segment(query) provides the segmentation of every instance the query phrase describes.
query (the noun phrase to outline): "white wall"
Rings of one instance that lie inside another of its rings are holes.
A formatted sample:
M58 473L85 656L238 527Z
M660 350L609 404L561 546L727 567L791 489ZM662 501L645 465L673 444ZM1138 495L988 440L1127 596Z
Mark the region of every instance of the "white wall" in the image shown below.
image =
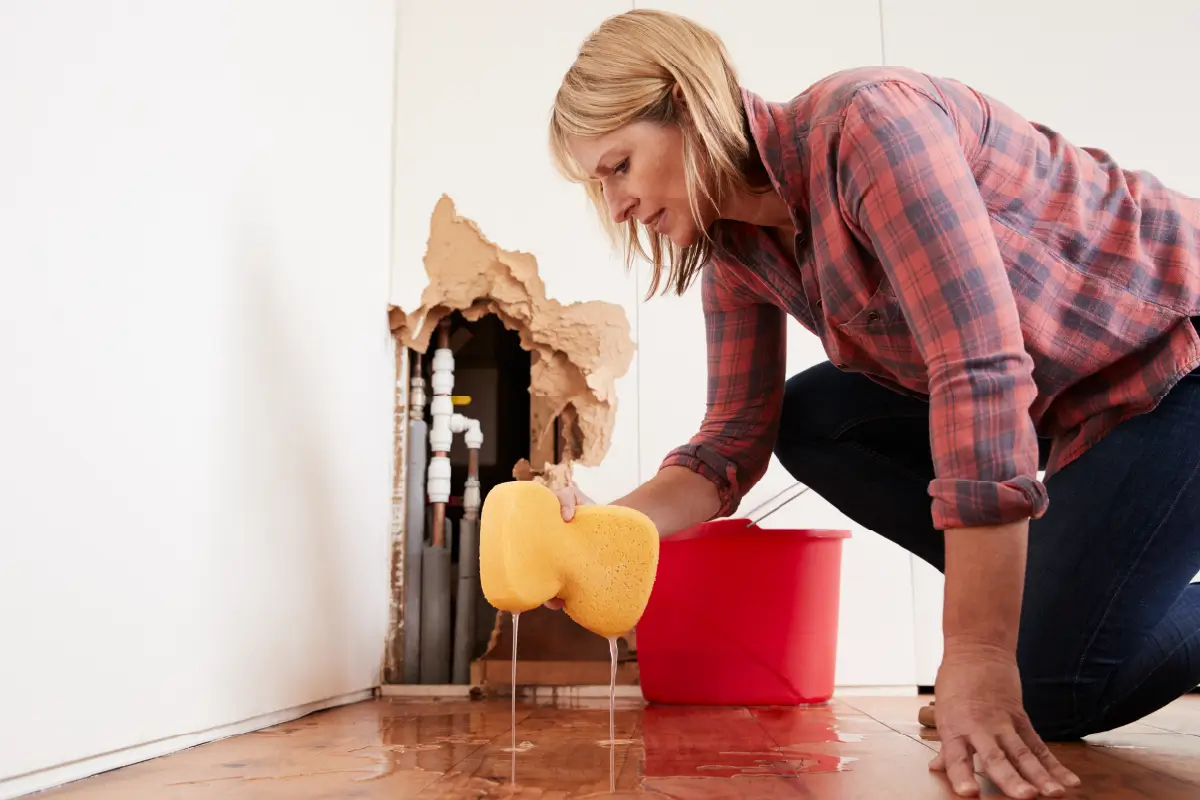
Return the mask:
M527 0L498 4L464 0L436 3L400 0L398 74L421 77L398 82L396 220L393 303L414 309L426 281L422 263L433 205L443 192L455 199L460 213L478 222L485 234L502 247L534 253L550 296L565 302L596 299L620 304L627 312L638 349L630 374L618 382L619 407L611 451L601 466L577 470L579 485L599 502L614 499L653 475L665 453L688 439L698 427L705 405L705 345L697 289L685 298L660 297L642 304L648 274L644 268L629 276L604 237L580 188L564 182L552 168L546 145L546 125L555 90L585 36L607 16L631 9L631 0L591 0L579 3ZM746 84L773 100L791 97L828 72L882 60L878 0L801 0L783 5L769 0L680 0L666 3L636 3L685 13L714 28L725 40ZM913 684L915 678L909 555L872 533L856 529L845 550L838 680L841 684ZM854 527L821 499L809 495L769 520L776 527ZM789 341L789 369L795 372L824 358L818 340L793 323ZM777 462L742 506L746 510L791 482Z
M1091 3L1084 0L1016 0L1003 4L972 4L951 0L882 0L886 63L907 66L963 80L978 90L994 96L1027 117L1055 128L1079 145L1106 149L1125 168L1150 170L1170 186L1200 196L1200 154L1195 147L1195 131L1200 128L1200 109L1192 99L1196 71L1195 44L1200 34L1200 4L1185 0L1157 0L1132 5L1112 0ZM941 575L914 557L919 682L932 685L941 656Z
M1 779L179 734L206 729L376 685L387 623L392 358L386 320L389 272L394 13L392 1L226 0L156 3L109 0L0 0L0 375L0 775Z
M597 300L622 306L637 340L638 295L635 278L625 274L621 261L601 231L580 190L559 178L549 159L546 127L555 90L584 36L606 16L629 9L628 0L481 2L474 0L399 0L397 75L406 76L396 86L397 132L393 303L409 311L418 307L426 279L423 262L433 207L443 193L454 199L458 213L477 222L484 235L504 249L531 252L537 259L548 297L564 303ZM597 497L615 498L638 484L638 368L635 360L626 376L617 381L618 406L611 449L601 466L576 470L577 480Z

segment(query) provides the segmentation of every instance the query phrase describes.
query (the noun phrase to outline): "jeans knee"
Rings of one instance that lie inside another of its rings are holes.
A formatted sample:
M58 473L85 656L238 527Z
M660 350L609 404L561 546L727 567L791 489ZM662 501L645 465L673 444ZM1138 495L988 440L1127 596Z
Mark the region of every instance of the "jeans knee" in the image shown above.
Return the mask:
M1090 684L1068 677L1045 677L1046 670L1038 671L1028 664L1021 664L1021 670L1023 699L1026 712L1039 736L1046 741L1074 741L1096 731L1094 727L1098 709L1098 701Z
M829 439L829 430L832 426L826 421L830 414L832 394L829 384L840 377L830 363L823 363L796 374L786 382L781 406L779 428L774 447L774 453L781 463L793 474L811 460L805 458L806 451Z
M1043 740L1049 742L1076 741L1086 734L1086 726L1080 719L1074 710L1074 699L1071 695L1052 697L1037 693L1027 693L1024 699L1025 709L1034 729Z

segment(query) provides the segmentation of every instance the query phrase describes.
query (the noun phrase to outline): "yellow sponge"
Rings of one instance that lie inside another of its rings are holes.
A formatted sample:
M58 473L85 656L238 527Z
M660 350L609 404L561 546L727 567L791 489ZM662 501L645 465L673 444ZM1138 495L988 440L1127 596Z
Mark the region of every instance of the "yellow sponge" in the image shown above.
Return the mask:
M577 506L572 522L563 522L559 500L552 490L532 481L511 481L496 486L488 494L482 508L480 528L480 572L482 589L488 601L499 610L517 613L530 610L556 597L563 599L565 612L580 625L601 636L610 637L626 633L636 625L647 604L655 578L659 554L659 537L655 525L641 512L620 506Z

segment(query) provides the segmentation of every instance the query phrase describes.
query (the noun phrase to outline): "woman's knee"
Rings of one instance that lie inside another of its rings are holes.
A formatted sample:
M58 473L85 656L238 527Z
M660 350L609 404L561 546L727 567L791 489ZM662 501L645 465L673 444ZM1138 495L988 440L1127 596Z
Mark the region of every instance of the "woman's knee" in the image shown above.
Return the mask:
M822 362L791 377L785 385L775 452L781 463L790 468L798 464L804 453L844 439L866 438L868 445L881 438L884 449L907 448L914 442L928 456L928 405L922 401L888 389L859 374L843 372L829 362Z
M1023 690L1023 698L1026 712L1035 730L1044 741L1051 742L1075 741L1092 732L1089 728L1087 716L1081 713L1077 705L1078 697L1074 686L1069 686L1034 688L1025 683Z
M826 432L822 420L830 413L826 407L831 395L830 388L832 381L828 371L835 368L826 362L797 373L787 380L784 390L780 418L779 433L776 444L776 455L794 445L822 438Z
M1101 695L1106 682L1101 675L1079 669L1079 659L1065 644L1066 638L1060 630L1056 636L1030 637L1031 631L1028 625L1021 630L1024 641L1018 645L1017 658L1022 684L1022 692L1025 709L1036 731L1045 741L1073 741L1095 732L1094 725L1099 716Z

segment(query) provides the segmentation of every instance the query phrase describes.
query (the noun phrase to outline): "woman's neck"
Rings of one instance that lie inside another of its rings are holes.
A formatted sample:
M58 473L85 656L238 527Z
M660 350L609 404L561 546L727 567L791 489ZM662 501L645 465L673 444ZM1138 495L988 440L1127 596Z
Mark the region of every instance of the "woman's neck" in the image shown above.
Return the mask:
M790 228L793 220L786 204L771 187L767 191L753 192L739 189L730 195L720 210L720 218L744 222L766 228Z

